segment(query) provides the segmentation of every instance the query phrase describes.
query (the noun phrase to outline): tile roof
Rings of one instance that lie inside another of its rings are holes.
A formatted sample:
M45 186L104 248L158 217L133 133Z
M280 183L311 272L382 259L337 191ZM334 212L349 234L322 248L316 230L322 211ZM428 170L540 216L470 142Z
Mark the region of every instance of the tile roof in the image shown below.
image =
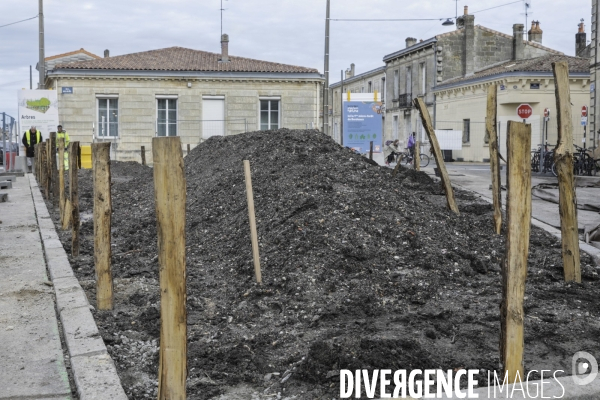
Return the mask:
M476 72L468 77L460 77L451 79L440 83L438 87L455 84L510 72L533 72L552 73L552 62L567 61L569 66L569 73L590 73L590 67L589 60L585 58L575 57L557 54L551 54L543 56L529 59L519 60L512 60L506 61L498 65L492 66Z
M229 56L229 62L220 62L221 54L178 47L172 47L154 50L68 64L58 64L55 69L119 70L140 71L191 71L214 72L262 72L269 73L273 72L280 73L318 73L317 69L277 63L233 56Z
M78 50L66 53L56 55L48 57L45 58L45 61L49 61L60 58L67 57L79 54L85 54L91 57L97 59L98 59L102 58L92 53L87 51L83 48L79 49L81 50Z

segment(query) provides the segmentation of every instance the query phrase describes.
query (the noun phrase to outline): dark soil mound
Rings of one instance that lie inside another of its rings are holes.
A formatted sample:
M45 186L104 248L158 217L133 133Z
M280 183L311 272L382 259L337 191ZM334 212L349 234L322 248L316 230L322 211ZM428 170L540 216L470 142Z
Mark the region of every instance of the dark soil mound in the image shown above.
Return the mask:
M339 369L472 368L490 370L498 369L499 306L501 295L500 265L505 247L504 239L493 234L491 207L468 192L455 193L461 209L460 217L446 210L442 189L426 174L403 168L394 179L389 168L375 166L316 131L281 130L212 138L195 148L185 159L187 183L187 232L189 368L188 399L208 399L226 392L230 387L244 385L259 393L293 395L298 399L330 399L339 395ZM137 164L113 162L113 273L115 277L116 310L94 314L131 399L154 397L158 366L156 348L160 323L154 196L151 169ZM577 351L600 352L598 323L591 323L600 311L598 275L587 257L583 256L583 284L563 283L559 241L533 227L526 299L526 369L570 369L571 356ZM254 278L242 159L251 162L264 285L256 286ZM92 221L85 221L82 230L81 256L71 262L94 305ZM91 171L80 171L81 213L91 213ZM63 233L63 242L68 251L71 235ZM480 374L480 385L486 385L487 372Z

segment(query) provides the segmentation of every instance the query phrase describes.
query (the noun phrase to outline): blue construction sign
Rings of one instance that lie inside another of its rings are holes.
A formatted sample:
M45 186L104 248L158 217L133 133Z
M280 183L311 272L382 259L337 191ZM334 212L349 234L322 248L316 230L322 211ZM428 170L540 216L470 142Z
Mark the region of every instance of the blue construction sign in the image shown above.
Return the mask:
M360 101L349 101L343 103L343 145L351 148L360 153L368 153L370 149L370 142L373 141L373 152L378 153L382 151L382 113L381 102L369 101L362 102Z

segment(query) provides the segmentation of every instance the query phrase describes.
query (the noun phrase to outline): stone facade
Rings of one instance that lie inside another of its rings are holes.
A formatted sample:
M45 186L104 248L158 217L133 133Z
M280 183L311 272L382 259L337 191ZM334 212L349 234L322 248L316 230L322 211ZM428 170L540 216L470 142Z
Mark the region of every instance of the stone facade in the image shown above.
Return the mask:
M110 95L118 99L119 119L119 136L113 139L118 161L140 160L140 145L151 150L151 140L156 134L157 108L157 98L168 96L177 99L177 130L185 149L188 143L193 148L202 141L203 129L210 129L210 123L203 122L203 98L219 97L224 99L225 135L237 134L242 132L259 130L259 102L261 98L280 99L280 127L299 129L318 126L319 95L323 84L318 79L310 81L276 80L267 81L246 79L208 80L161 78L127 78L117 79L97 76L83 79L65 76L50 80L50 87L58 88L60 121L72 139L80 141L82 145L90 145L93 135L98 138L98 99ZM61 94L61 86L72 86L74 94ZM151 163L151 156L147 150L146 158Z
M598 54L600 46L600 42L598 40L598 32L600 27L600 23L599 19L600 15L600 0L592 0L592 12L591 35L590 54L589 52L590 64L590 94L589 113L588 120L590 133L597 139L600 134L600 119L597 114L600 99L598 93L598 87L600 75L600 66ZM600 149L596 149L595 157L600 157Z
M533 71L526 65L508 68L514 61L481 72L469 77L443 83L435 88L436 98L436 129L461 131L462 141L462 150L453 150L453 158L459 161L470 161L479 162L489 160L489 152L488 139L485 132L485 122L487 99L487 90L490 84L498 84L497 115L500 153L506 155L507 121L522 121L516 111L519 105L526 103L532 107L532 115L527 118L526 122L532 125L532 150L537 149L539 144L546 141L551 147L557 143L556 99L553 74L551 68L551 62L567 60L569 64L574 142L581 145L583 137L583 128L580 123L581 108L589 102L589 72L585 71L586 59L564 56L545 56L529 61L545 71ZM547 107L550 111L550 117L545 122L544 111Z
M427 139L417 112L412 105L412 98L423 97L433 121L436 115L436 98L433 89L442 82L459 77L469 76L484 68L513 59L517 60L537 57L549 54L563 54L533 41L528 41L523 38L523 24L514 24L512 36L473 23L475 18L465 8L465 14L457 19L457 29L417 43L411 38L407 39L406 48L385 56L386 87L384 136L388 139L400 139L402 146L406 144L410 132L415 132L417 139L424 143L424 149L427 150ZM541 40L541 34L536 39Z
M88 145L94 141L108 140L113 143L112 158L121 161L140 160L140 148L145 145L147 161L151 163L151 142L153 137L166 134L181 136L183 150L189 144L192 148L211 135L229 135L261 129L261 116L270 118L268 128L285 128L296 129L317 128L321 121L319 116L323 79L318 71L309 69L229 56L228 61L216 60L198 66L196 72L188 69L197 66L194 56L203 61L208 57L217 58L218 54L178 48L122 56L118 59L104 58L93 63L60 65L48 72L46 86L58 90L59 116L61 123L73 141L80 141L81 145ZM149 53L149 60L156 60L156 55L171 58L171 53L181 54L188 64L167 66L163 70L137 69L125 69L120 66ZM73 94L62 94L61 87L73 87ZM165 104L174 111L168 114L160 109ZM270 109L261 113L261 104L269 103ZM159 123L166 114L167 122ZM117 123L109 124L111 117ZM217 68L230 70L220 72Z

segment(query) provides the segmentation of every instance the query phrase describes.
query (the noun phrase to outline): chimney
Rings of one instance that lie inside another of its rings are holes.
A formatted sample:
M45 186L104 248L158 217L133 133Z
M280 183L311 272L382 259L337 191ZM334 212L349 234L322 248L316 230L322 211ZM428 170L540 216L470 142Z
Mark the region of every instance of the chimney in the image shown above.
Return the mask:
M406 38L406 48L410 47L416 44L417 43L417 39L415 38L410 37Z
M351 78L354 77L355 73L355 64L353 63L352 62L350 68L346 69L345 72L345 79Z
M468 12L468 7L466 4L464 7L464 15L469 15Z
M229 38L227 34L222 34L221 39L221 57L220 61L223 62L229 62L228 51L228 46Z
M524 59L524 53L525 45L523 41L523 36L524 24L513 24L513 60L520 60Z
M586 37L585 28L583 20L578 24L578 28L579 26L578 32L576 35L576 50L575 55L578 57L584 57L586 56L585 52L586 48Z
M464 54L463 52L464 58L463 70L466 77L473 74L475 70L475 34L474 15L469 15L467 6L464 7L465 14L461 17L464 31Z
M107 49L105 50L104 51L104 58L109 58L109 50Z
M530 30L528 32L528 37L529 41L531 41L542 44L542 36L543 32L540 27L539 25L539 21L532 21L532 25Z

